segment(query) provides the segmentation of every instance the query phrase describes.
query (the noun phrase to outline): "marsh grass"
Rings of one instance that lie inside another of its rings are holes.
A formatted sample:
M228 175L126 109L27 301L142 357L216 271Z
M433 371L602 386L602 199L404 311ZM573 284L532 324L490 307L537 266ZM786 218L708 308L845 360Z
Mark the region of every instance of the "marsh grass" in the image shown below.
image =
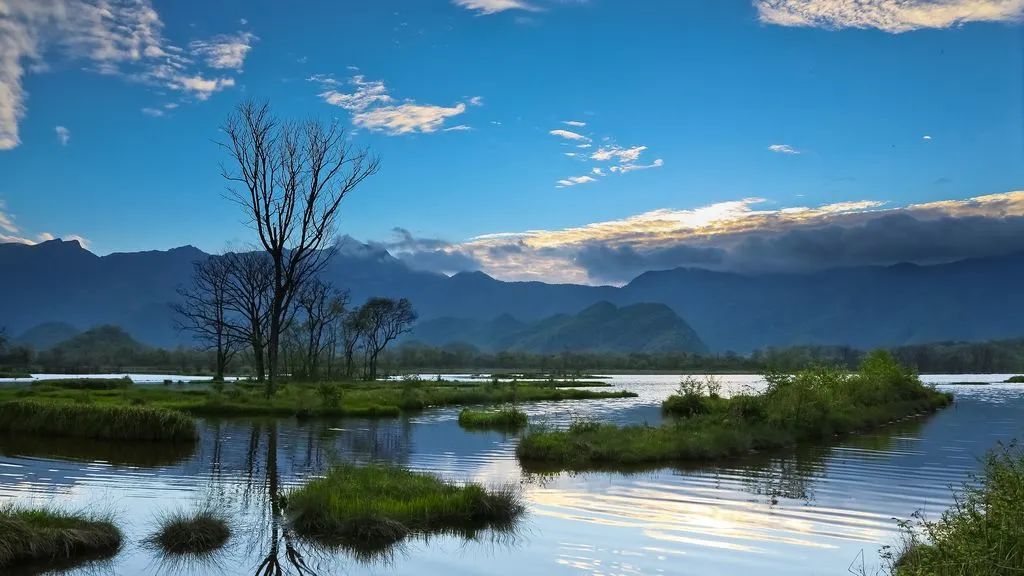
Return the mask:
M543 462L569 468L583 469L611 465L632 465L646 463L720 459L789 446L802 442L825 440L934 411L951 403L951 396L924 386L916 376L900 367L887 352L877 352L866 358L858 373L850 374L837 369L819 368L799 372L795 375L767 374L768 389L757 395L742 394L722 399L715 385L684 379L678 392L663 403L663 411L675 419L659 426L621 426L591 422L574 423L568 430L556 430L544 427L533 427L517 446L517 455L525 462Z
M232 535L226 517L210 509L203 509L193 513L177 512L168 513L158 519L159 528L145 542L165 555L200 557L207 556L224 546Z
M60 436L113 440L143 440L194 441L197 437L196 421L191 417L175 411L134 406L104 406L88 403L48 403L26 400L0 402L0 433Z
M1004 382L1008 383L1024 383L1024 375L1017 375L1009 378Z
M888 551L886 555L896 576L1010 576L1024 573L1024 455L1016 445L994 449L986 456L983 471L963 488L951 507L937 521L929 521L920 514L915 515L916 523L904 523L905 541L902 548Z
M459 425L465 428L476 429L491 429L516 430L526 427L528 423L527 415L513 406L494 409L474 409L466 408L461 411L458 418Z
M432 475L414 472L392 466L376 465L362 467L343 465L332 468L324 478L314 480L287 496L287 513L297 533L322 545L347 547L371 551L392 545L411 535L449 533L472 537L481 530L511 530L524 510L519 491L515 487L507 486L489 490L478 484L460 485L444 481Z
M117 390L133 386L132 380L126 376L122 378L75 378L36 380L30 384L34 387L44 387L74 390Z
M113 556L120 548L122 540L121 532L109 519L45 509L33 509L11 505L0 506L0 568L31 564L46 567L53 565L66 565Z
M35 387L26 385L0 387L0 400L27 400L56 405L85 404L100 406L132 406L169 409L200 416L396 417L404 411L417 411L434 406L467 405L496 405L516 401L553 401L633 397L635 393L619 390L589 390L549 386L545 383L509 385L480 382L448 384L417 380L413 381L357 383L353 382L323 383L288 382L272 397L265 396L260 388L245 382L226 384L221 392L204 385L174 386L134 386L117 390L69 389L43 385Z

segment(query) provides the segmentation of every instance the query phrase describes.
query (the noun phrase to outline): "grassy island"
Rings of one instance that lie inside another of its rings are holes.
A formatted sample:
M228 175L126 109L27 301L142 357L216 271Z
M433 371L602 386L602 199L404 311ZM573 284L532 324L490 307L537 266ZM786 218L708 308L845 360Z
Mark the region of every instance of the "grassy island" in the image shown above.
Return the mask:
M185 414L169 410L136 406L98 405L17 400L0 403L0 433L75 437L108 440L142 440L193 441L198 437L195 419Z
M917 376L901 367L887 351L868 355L856 374L830 368L809 369L792 375L767 374L768 388L761 394L721 397L713 381L703 384L685 378L678 392L663 403L663 411L674 419L660 426L621 426L591 422L577 422L565 430L533 429L523 438L516 452L522 462L572 469L607 466L718 459L810 441L817 441L868 429L894 421L934 411L951 403L952 397L922 384Z
M30 509L7 505L0 507L0 569L24 565L39 566L41 570L50 567L65 567L80 562L113 556L121 547L122 535L118 528L108 520L50 510Z
M321 544L366 549L386 547L414 534L456 533L471 536L478 531L488 529L510 529L524 510L518 492L511 488L489 490L478 484L459 485L443 481L434 476L389 466L360 466L342 465L334 468L323 478L312 481L287 496L287 513L297 533Z
M517 402L623 398L636 396L632 392L620 390L590 390L564 387L558 384L509 382L443 382L416 380L364 382L283 383L274 396L266 397L260 384L247 382L150 385L126 385L121 379L113 389L108 381L96 388L39 382L34 384L0 387L0 415L5 408L4 404L14 401L58 406L78 414L90 413L93 408L111 407L168 410L201 416L395 417L404 411L416 411L435 406L468 405L490 405ZM0 418L0 433L8 429ZM49 432L39 424L38 432Z
M892 559L894 576L1010 576L1024 573L1024 456L1015 448L992 451L987 457L983 473L972 482L966 485L953 506L936 521L930 521L919 515L919 524L914 527L908 526L909 536L906 548Z
M1009 378L1004 382L1008 383L1024 383L1024 375L1017 375Z
M458 422L461 427L472 429L491 429L516 430L526 427L528 420L527 414L513 407L506 407L502 408L477 410L467 408L462 410L459 415Z
M203 556L211 553L222 547L231 536L231 531L225 519L220 515L210 510L201 510L191 514L180 512L172 513L160 519L158 531L147 540L148 544L169 555L178 556Z

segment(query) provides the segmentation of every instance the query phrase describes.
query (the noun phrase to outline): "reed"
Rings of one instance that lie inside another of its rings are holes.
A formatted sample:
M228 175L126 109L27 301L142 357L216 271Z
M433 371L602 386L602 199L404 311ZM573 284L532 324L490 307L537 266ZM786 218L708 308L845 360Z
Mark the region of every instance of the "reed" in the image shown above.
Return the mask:
M0 433L10 433L76 437L110 440L138 440L193 441L198 437L195 420L190 416L171 410L132 406L108 406L93 404L51 403L26 400L0 402Z

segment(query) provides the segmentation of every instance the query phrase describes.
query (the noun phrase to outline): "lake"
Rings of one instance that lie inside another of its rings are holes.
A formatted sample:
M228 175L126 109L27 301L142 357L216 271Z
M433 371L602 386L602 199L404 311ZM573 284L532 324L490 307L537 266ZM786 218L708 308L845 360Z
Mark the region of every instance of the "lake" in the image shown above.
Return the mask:
M922 376L956 395L955 405L925 420L896 425L835 444L742 459L717 465L583 473L551 473L522 469L515 458L516 434L463 431L457 424L457 408L431 409L413 417L377 420L297 421L293 419L202 420L200 441L194 448L158 449L151 445L112 445L74 440L0 438L0 499L112 512L126 533L126 546L113 560L80 568L71 574L207 574L252 575L263 562L279 563L286 574L299 574L288 561L298 555L319 574L416 574L423 576L465 574L721 575L815 575L877 572L880 548L899 539L897 522L918 510L935 517L952 502L950 487L966 480L979 467L978 458L997 442L1024 437L1024 386L1005 384L982 386L950 385L956 381L996 382L1010 375ZM280 495L339 460L359 462L386 461L455 479L521 485L529 510L516 533L487 534L472 542L453 536L410 541L384 555L366 558L312 547L293 536L280 519ZM230 515L236 532L228 546L205 564L170 564L141 544L163 511L192 508L209 502ZM579 416L622 423L660 423L659 403L675 389L679 376L612 376L608 381L639 394L637 398L524 405L532 420L564 425ZM727 392L760 386L757 376L721 376Z

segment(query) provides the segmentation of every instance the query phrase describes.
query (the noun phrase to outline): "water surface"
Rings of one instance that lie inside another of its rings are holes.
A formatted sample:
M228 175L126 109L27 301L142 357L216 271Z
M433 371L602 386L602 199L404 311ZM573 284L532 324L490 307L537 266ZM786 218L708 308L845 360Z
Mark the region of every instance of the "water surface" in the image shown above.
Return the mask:
M846 574L851 564L873 575L880 547L898 539L897 520L919 510L935 516L951 503L950 486L964 481L978 466L978 457L997 442L1024 436L1024 386L1003 384L980 386L946 385L946 381L1004 381L1007 375L923 377L957 394L955 405L926 420L892 427L834 445L755 457L716 465L629 471L548 474L522 470L515 458L516 435L465 431L457 426L457 408L434 409L410 418L297 422L293 419L203 420L200 441L194 448L157 449L152 445L110 445L94 442L0 438L0 499L113 512L126 532L127 546L111 561L74 570L71 574L254 574L261 564L278 562L286 573L298 574L287 558L299 555L319 574L408 574L448 576L455 574L582 574L781 575ZM410 541L383 557L370 558L313 548L292 535L282 521L279 496L338 460L391 462L458 480L516 484L522 487L529 511L515 534L486 534L471 542L455 536ZM192 508L210 502L230 515L237 532L228 547L207 564L169 564L139 543L153 530L155 516L168 510ZM625 423L660 422L659 403L676 387L678 376L614 376L609 381L640 394L637 398L524 405L531 418L561 426L580 416ZM720 376L728 392L761 386L756 376Z

